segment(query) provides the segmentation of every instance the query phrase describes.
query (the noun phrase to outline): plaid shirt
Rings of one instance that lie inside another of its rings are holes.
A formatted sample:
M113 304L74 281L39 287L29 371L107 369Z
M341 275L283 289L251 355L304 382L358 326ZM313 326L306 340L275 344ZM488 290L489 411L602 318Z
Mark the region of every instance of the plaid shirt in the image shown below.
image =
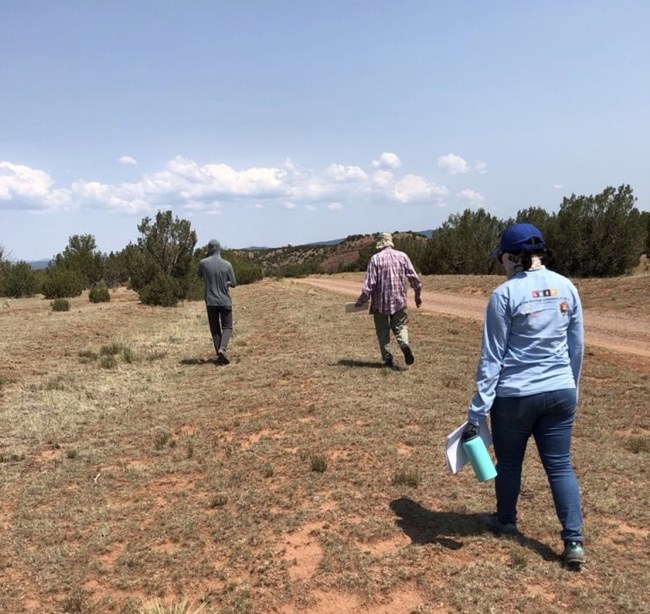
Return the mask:
M359 302L364 302L371 298L370 311L392 315L407 305L406 291L403 280L405 276L417 294L421 288L421 284L417 274L407 254L403 252L388 247L383 249L372 257L369 262L363 287Z

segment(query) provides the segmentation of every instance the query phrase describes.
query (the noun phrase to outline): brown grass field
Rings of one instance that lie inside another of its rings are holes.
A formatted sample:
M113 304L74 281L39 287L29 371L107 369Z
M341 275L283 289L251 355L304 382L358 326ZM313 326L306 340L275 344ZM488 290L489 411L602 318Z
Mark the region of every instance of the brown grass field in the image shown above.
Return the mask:
M0 555L0 613L184 613L377 614L650 612L650 506L648 469L650 457L650 359L587 345L573 455L583 494L588 562L578 574L561 565L559 530L546 480L532 443L528 452L519 511L522 538L500 538L484 531L477 514L494 509L493 485L478 483L469 469L450 476L444 461L444 436L463 421L471 392L481 333L480 321L411 310L410 335L417 362L407 369L396 349L397 369L380 369L372 319L362 314L344 314L342 296L290 280L266 281L234 289L235 327L228 366L216 366L202 302L190 302L169 310L140 305L134 292L115 290L110 303L92 305L86 295L71 300L71 311L55 313L43 298L8 300L0 308ZM650 276L612 280L583 280L578 283L586 309L634 319L646 333L650 328ZM424 278L425 289L487 297L500 278Z

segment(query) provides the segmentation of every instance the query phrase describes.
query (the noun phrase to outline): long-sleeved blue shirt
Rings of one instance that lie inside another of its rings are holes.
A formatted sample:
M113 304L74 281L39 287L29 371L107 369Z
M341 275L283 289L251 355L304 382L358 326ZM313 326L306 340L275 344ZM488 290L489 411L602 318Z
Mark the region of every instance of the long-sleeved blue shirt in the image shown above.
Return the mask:
M546 391L578 388L584 349L584 335L582 305L577 290L570 280L542 266L538 269L518 273L496 288L490 298L485 315L482 345L476 376L476 390L472 398L468 413L468 421L477 423L489 413L496 396L503 397L526 396Z

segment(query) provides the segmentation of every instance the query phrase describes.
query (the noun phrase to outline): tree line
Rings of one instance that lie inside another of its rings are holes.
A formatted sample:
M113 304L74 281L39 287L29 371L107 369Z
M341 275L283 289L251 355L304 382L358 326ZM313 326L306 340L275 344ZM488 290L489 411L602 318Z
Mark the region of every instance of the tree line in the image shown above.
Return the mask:
M606 277L624 275L637 265L641 254L650 254L650 212L638 210L632 188L627 184L617 188L609 187L597 195L565 197L557 213L549 213L540 207L530 207L519 211L513 219L501 220L481 208L452 215L427 239L414 232L395 235L396 248L408 253L416 268L423 274L494 274L502 272L491 254L505 228L513 222L529 222L539 227L551 249L547 266L569 277ZM196 248L197 237L189 221L173 217L171 211L159 211L154 218L145 217L138 226L140 237L119 252L101 253L93 235L72 235L63 251L55 256L44 270L34 271L26 261L11 263L0 245L0 296L21 297L41 293L47 298L77 297L86 289L126 285L138 292L141 301L146 304L172 306L180 300L200 300L203 295L202 281L196 276L197 264L206 254L206 247ZM311 260L269 272L250 254L225 250L223 256L232 262L239 284L251 283L269 274L275 276L300 276L318 272L318 261ZM342 267L346 271L364 270L375 249L373 244L361 250L357 260Z

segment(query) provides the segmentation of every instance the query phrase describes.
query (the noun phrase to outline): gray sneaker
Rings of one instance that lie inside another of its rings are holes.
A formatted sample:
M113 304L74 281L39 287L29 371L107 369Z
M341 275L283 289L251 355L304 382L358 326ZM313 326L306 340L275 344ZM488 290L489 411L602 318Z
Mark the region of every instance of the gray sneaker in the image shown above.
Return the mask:
M481 519L487 529L496 534L503 535L514 535L518 533L515 522L502 522L498 517L496 513L486 513L481 515Z
M566 541L564 549L563 558L567 565L574 566L578 566L586 562L586 558L583 545L581 542L575 541Z

